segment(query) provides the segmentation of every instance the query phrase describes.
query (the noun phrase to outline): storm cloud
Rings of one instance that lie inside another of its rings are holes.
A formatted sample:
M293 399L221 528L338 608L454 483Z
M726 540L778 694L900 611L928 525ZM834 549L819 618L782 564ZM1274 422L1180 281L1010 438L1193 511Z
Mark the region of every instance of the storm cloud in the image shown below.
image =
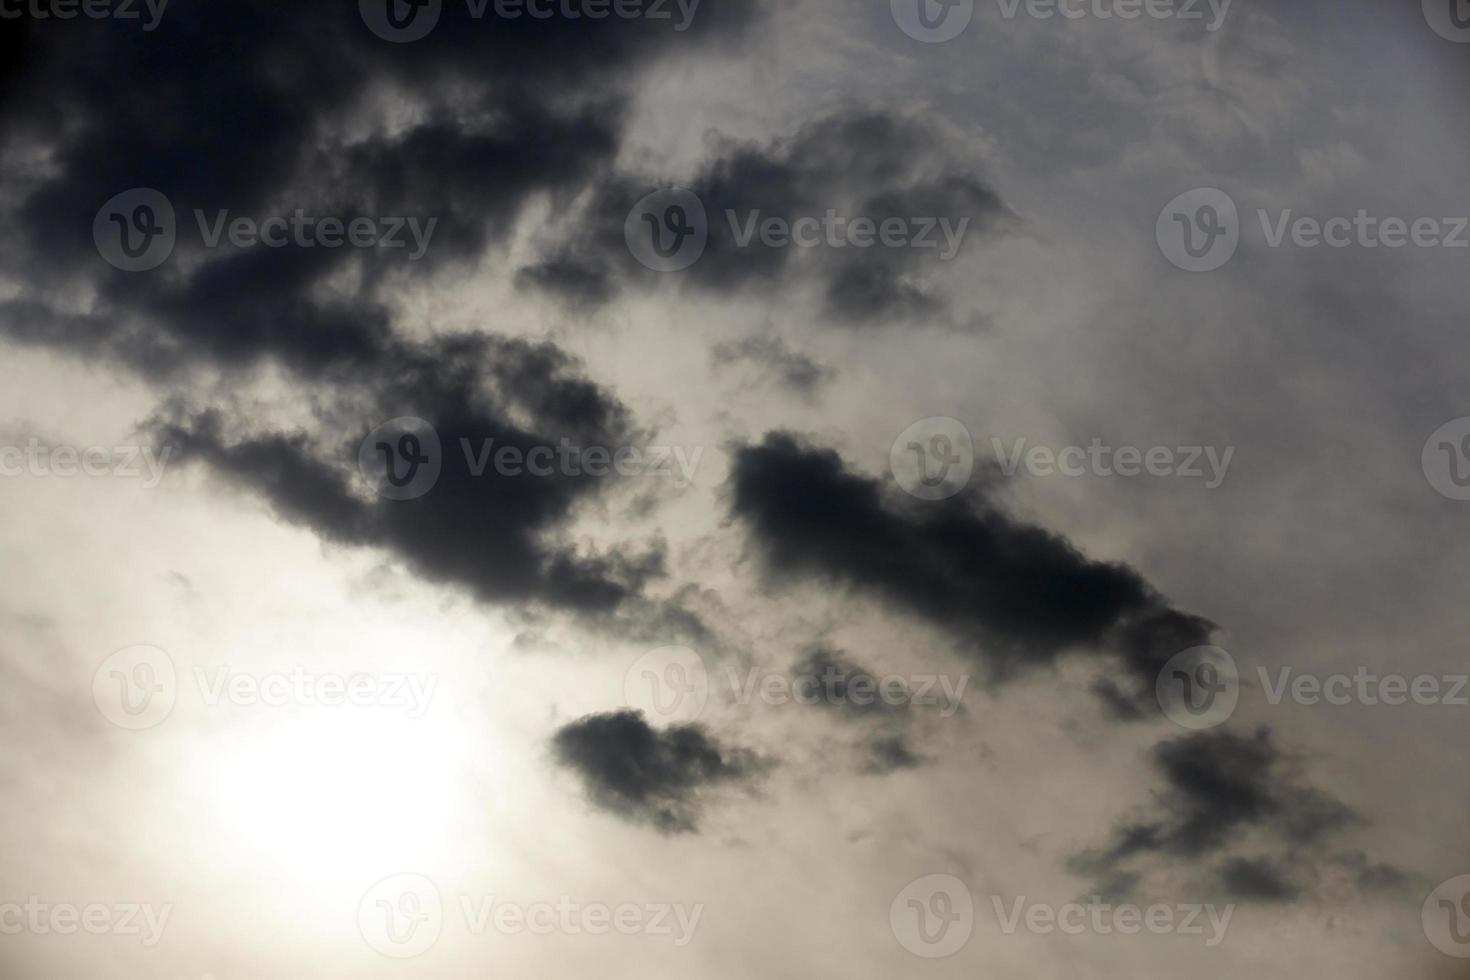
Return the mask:
M715 788L752 783L768 764L750 750L725 745L699 724L674 725L662 730L652 727L639 712L625 710L588 716L558 729L552 742L558 760L581 777L592 803L631 821L645 823L664 833L689 833L697 830L705 799Z
M1001 679L1053 663L1068 653L1113 654L1124 670L1109 692L1139 712L1152 696L1154 677L1173 654L1208 641L1213 626L1206 619L1176 610L1130 566L1088 559L1062 536L1009 517L981 493L915 508L896 499L879 481L851 471L836 452L807 446L791 434L778 432L736 451L731 481L731 513L745 526L770 575L784 579L810 579L882 598L899 610L935 624Z

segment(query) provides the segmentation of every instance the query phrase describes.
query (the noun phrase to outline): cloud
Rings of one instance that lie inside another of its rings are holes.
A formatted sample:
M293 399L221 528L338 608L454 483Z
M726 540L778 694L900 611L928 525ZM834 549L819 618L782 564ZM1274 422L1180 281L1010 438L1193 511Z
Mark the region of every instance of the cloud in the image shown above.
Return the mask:
M711 364L716 368L728 368L743 364L748 366L752 384L774 385L793 393L809 401L813 400L819 391L833 380L836 374L833 369L792 348L777 335L747 337L738 341L716 344L711 351Z
M776 289L815 283L825 315L846 326L879 325L950 313L940 282L951 251L974 246L976 239L995 233L1013 217L994 190L972 171L968 156L947 131L919 117L877 110L848 110L808 123L790 136L759 144L714 136L711 157L689 183L707 213L709 236L703 255L678 278L706 292L732 296L752 287ZM605 184L589 201L572 237L549 248L541 261L525 270L522 277L578 304L610 296L631 282L652 283L627 252L623 225L632 206L665 180L625 174ZM858 246L847 243L840 225L834 235L844 245L767 245L758 234L742 244L745 231L772 217L791 225L803 218L825 219L829 212L840 221L904 219L918 239L935 242L933 247Z
M399 344L344 391L325 390L311 428L292 432L256 431L243 414L218 407L195 411L179 405L152 423L158 441L174 447L178 461L205 464L230 483L262 496L282 520L309 527L333 543L386 549L428 580L468 587L479 600L503 602L535 602L589 614L609 614L639 597L645 583L663 574L662 549L616 549L594 555L564 536L580 503L597 499L615 476L600 477L552 466L547 475L501 473L494 465L474 472L487 450L518 449L524 457L537 447L614 447L639 443L641 435L615 397L578 374L575 363L556 346L477 335L444 338L419 344ZM377 424L401 416L429 421L437 433L442 470L436 483L418 499L394 500L377 497L358 470L359 446Z
M1266 902L1288 902L1296 899L1302 893L1298 886L1284 878L1280 870L1267 860L1255 860L1237 857L1227 861L1220 870L1221 878L1231 894L1243 898Z
M1194 733L1160 742L1151 751L1151 762L1163 781L1150 810L1121 822L1105 847L1077 853L1068 861L1072 870L1099 880L1098 887L1129 891L1152 870L1167 866L1207 867L1216 884L1234 898L1279 902L1297 899L1317 874L1317 866L1330 860L1323 850L1336 835L1362 822L1354 811L1331 794L1299 781L1291 761L1277 745L1271 731L1263 727L1247 737L1221 729ZM1387 865L1372 865L1373 872L1359 874L1360 884L1397 881L1400 873ZM1269 852L1248 857L1233 851L1242 847ZM1355 870L1367 872L1371 864L1360 853Z
M731 508L762 554L768 574L781 579L808 578L877 597L950 633L959 645L990 667L997 679L1050 664L1069 652L1114 656L1125 672L1109 692L1140 715L1151 699L1156 673L1174 653L1207 642L1213 627L1207 620L1176 610L1130 566L1089 560L1063 537L1004 515L982 492L917 508L892 498L879 481L851 472L837 452L807 447L790 434L778 432L735 451L731 479Z
M406 281L423 281L445 266L471 267L484 252L508 238L529 201L572 198L605 175L619 151L632 92L643 68L669 53L738 43L762 4L705 0L688 30L650 18L589 20L472 18L464 4L446 4L436 31L414 44L386 44L365 27L353 3L284 11L265 3L176 5L153 31L119 31L116 24L82 19L44 31L26 23L7 35L9 85L27 95L0 103L0 159L5 167L1 243L24 290L0 303L0 329L16 339L103 355L157 376L195 363L247 368L267 359L311 375L353 366L383 349L393 323L385 298ZM310 246L205 248L193 212L262 219L298 210L311 217L437 218L431 244L419 263L405 262L405 250ZM148 275L122 272L104 266L92 244L93 217L106 200L135 186L154 188L169 198L177 214L178 244L168 263ZM146 99L120 80L149 78Z
M699 724L675 725L661 731L647 724L641 712L627 710L587 716L558 730L552 741L558 761L580 775L591 801L599 807L633 821L649 824L663 833L696 832L703 802L709 790L719 786L749 784L763 772L768 763L748 750L723 745Z
M863 771L873 775L881 775L896 771L918 768L927 760L912 748L907 737L900 734L881 736L870 741L866 747L870 755Z
M917 713L923 710L913 701L914 693L900 677L879 677L854 661L843 651L817 644L802 655L792 667L793 687L799 703L823 710L865 732L857 743L861 771L871 775L881 775L900 770L918 768L929 760L915 748ZM925 703L925 708L959 711L961 706L938 701ZM925 698L943 698L943 693L926 691Z
M284 11L266 3L176 5L148 32L82 18L63 25L22 20L6 37L5 73L25 98L0 100L0 240L14 276L0 291L0 337L78 354L148 376L171 403L152 427L182 455L266 499L277 515L339 544L384 548L430 581L462 585L484 600L538 604L621 619L616 628L651 632L688 614L642 595L644 584L663 573L662 546L609 544L596 551L569 538L576 511L614 481L582 476L509 479L469 474L458 440L522 448L562 442L617 448L641 437L621 403L575 369L560 349L488 336L443 335L428 341L397 322L393 302L407 287L432 286L441 271L467 271L508 240L531 203L573 199L611 171L642 70L669 54L737 45L764 4L705 0L687 31L654 19L520 19L472 18L464 4L446 4L435 31L413 44L388 44L369 31L353 2ZM407 249L331 247L288 239L284 247L206 247L195 212L206 218L398 218L437 222L421 261L406 261ZM401 415L424 418L443 441L445 473L425 500L396 502L364 497L354 470L358 444L374 426ZM175 208L178 241L167 263L145 274L118 271L101 260L92 238L93 219L104 201L134 187L156 188ZM313 418L271 425L292 399L246 389L264 376L310 385ZM208 385L207 408L181 394ZM145 96L118 81L149 78Z
M711 362L714 367L721 368L744 364L750 367L755 383L775 385L810 401L836 375L834 370L791 348L777 335L747 337L739 341L718 344L711 350Z

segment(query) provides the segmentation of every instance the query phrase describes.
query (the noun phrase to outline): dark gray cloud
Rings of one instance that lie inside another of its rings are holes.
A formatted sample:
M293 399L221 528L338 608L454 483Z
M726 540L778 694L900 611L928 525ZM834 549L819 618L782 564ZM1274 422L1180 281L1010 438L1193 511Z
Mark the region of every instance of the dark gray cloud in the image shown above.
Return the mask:
M389 44L368 31L353 1L285 11L265 2L173 5L154 31L122 30L115 21L7 21L6 92L0 111L0 160L7 160L4 247L28 291L0 305L0 328L16 339L100 353L157 374L196 361L242 367L269 358L310 374L353 365L381 350L392 326L382 298L385 290L451 265L468 266L509 233L526 203L539 195L567 201L606 173L619 148L631 89L641 67L669 52L736 43L762 5L705 0L688 30L651 19L471 18L467 4L446 4L436 30L417 43ZM204 249L194 228L193 209L261 218L298 209L312 215L438 218L431 246L419 263L404 263L402 251L302 246ZM156 188L170 199L178 216L179 244L166 266L145 276L116 271L100 262L91 240L93 216L110 197L133 187ZM94 295L86 314L62 299L80 288ZM384 110L394 105L402 124L386 126Z
M593 804L635 822L646 823L665 833L696 832L703 803L709 791L720 786L749 784L763 772L769 763L748 750L724 745L699 724L683 724L659 730L649 725L641 713L627 710L587 716L559 729L552 740L557 759L580 776Z
M892 703L900 699L896 696L889 702L874 694L877 682L874 674L853 661L845 652L819 644L807 651L791 668L794 690L803 703L833 709L850 718L873 718L907 712L911 706L906 702ZM854 697L854 681L861 683Z
M157 439L176 448L177 460L205 464L228 481L262 496L282 519L309 527L330 542L385 549L428 580L467 587L478 598L489 601L542 602L591 614L609 614L639 601L644 584L663 573L662 549L657 544L591 555L561 534L581 502L595 501L612 479L554 468L546 475L500 473L493 465L476 474L472 460L482 459L485 446L529 453L534 447L630 445L641 439L625 408L609 393L579 375L575 363L554 346L475 335L397 346L370 373L355 374L350 393L323 407L312 431L257 431L229 409L176 407L153 423ZM435 426L443 470L430 490L417 499L393 500L377 497L358 468L359 446L379 423L397 417L418 417Z
M1220 868L1220 877L1231 895L1262 902L1291 902L1301 895L1300 887L1286 879L1279 868L1269 861L1244 858L1231 858Z
M385 297L451 267L468 268L508 236L529 200L572 198L605 175L620 147L627 107L640 69L668 53L736 44L762 4L705 0L688 31L650 19L472 19L465 4L446 4L434 33L412 44L387 44L365 26L354 1L284 11L268 3L173 5L152 32L86 19L7 22L6 94L0 105L0 161L4 161L3 242L20 290L0 303L0 333L19 342L60 348L149 374L167 391L186 390L191 368L226 369L208 405L182 399L154 422L159 436L199 463L266 498L280 517L312 528L332 542L385 548L432 581L464 585L483 600L538 601L591 613L635 616L649 628L680 611L655 609L639 593L663 568L659 546L615 548L595 555L565 539L573 511L609 481L565 475L520 480L468 474L458 440L502 446L629 445L639 434L618 400L574 371L559 349L483 336L411 341L398 329ZM193 210L259 219L276 216L436 218L433 237L420 262L406 262L402 250L309 246L204 248ZM357 444L376 424L402 415L428 419L443 440L445 471L429 498L398 503L362 497L354 475ZM133 187L156 188L176 210L178 246L163 267L139 275L105 265L92 242L93 217L105 200ZM264 405L236 405L230 384L264 364L310 382L318 416L305 432L263 429Z
M1290 902L1302 893L1328 858L1325 849L1336 835L1362 822L1354 811L1331 794L1300 781L1294 760L1279 748L1270 730L1263 728L1248 736L1221 730L1198 732L1161 742L1152 748L1151 761L1163 783L1148 811L1121 823L1105 846L1073 855L1069 862L1073 870L1098 880L1098 887L1128 891L1161 864L1206 867L1218 886L1235 898ZM1371 865L1384 880L1396 878L1399 872L1385 865ZM1266 847L1270 853L1246 856L1234 850Z
M809 578L877 596L904 612L924 618L950 634L1000 679L1074 652L1113 655L1125 670L1109 692L1139 713L1152 699L1154 677L1172 654L1208 641L1213 624L1175 609L1134 570L1125 565L1089 560L1061 536L1006 516L982 492L916 507L893 496L879 481L850 471L836 452L809 447L788 433L772 433L760 444L741 447L735 453L731 479L733 515L746 526L770 574L779 578Z
M741 245L729 215L743 234L752 220L822 218L830 211L845 219L867 218L879 223L889 218L944 220L957 232L965 221L961 248L974 248L1013 215L938 127L922 119L878 110L849 110L807 124L789 137L762 143L717 139L710 159L688 185L701 201L709 219L709 238L703 256L677 278L706 291L729 295L752 287L785 288L807 282L819 283L823 308L834 321L851 327L927 318L946 319L950 314L938 284L946 263L939 256L946 248L768 245L758 235ZM578 304L606 297L630 282L653 283L658 276L637 266L627 251L623 226L630 209L660 182L625 173L602 186L577 225L576 238L558 245L522 276ZM945 242L938 224L922 236Z
M901 770L917 768L929 760L913 746L917 736L915 711L928 710L913 704L913 693L905 682L901 688L894 686L903 679L894 677L881 678L889 687L886 698L878 689L880 678L856 662L843 651L817 644L801 656L791 668L794 692L801 703L827 711L865 732L857 743L861 770L874 776ZM931 693L926 698L938 697Z
M790 347L782 338L772 335L748 337L738 341L718 344L711 349L711 362L716 367L746 366L750 371L753 383L779 386L808 400L813 399L822 387L831 381L835 374L833 369Z
M873 775L882 775L897 771L918 768L928 760L913 748L908 737L901 734L891 734L877 737L866 744L868 758L864 766L864 771Z

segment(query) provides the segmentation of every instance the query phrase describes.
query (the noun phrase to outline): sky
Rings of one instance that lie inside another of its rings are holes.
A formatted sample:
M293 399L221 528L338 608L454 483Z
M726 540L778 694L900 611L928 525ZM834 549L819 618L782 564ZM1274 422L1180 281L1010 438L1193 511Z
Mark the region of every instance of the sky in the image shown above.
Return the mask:
M1463 527L1470 514L1469 280L1469 8L1463 0L338 0L290 10L248 0L0 0L0 738L0 974L21 978L232 980L306 972L335 977L1127 977L1470 977L1469 773L1457 746L1470 705Z

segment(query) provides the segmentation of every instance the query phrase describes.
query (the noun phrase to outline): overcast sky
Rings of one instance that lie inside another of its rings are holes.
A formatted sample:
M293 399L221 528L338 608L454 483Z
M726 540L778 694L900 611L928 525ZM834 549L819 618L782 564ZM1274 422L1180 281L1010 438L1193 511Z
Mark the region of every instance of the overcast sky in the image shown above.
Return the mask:
M485 977L1129 977L1470 977L1470 861L1465 851L1470 458L1470 200L1465 196L1470 9L1463 0L699 0L337 0L287 12L261 2L0 0L0 626L0 973L21 978Z

